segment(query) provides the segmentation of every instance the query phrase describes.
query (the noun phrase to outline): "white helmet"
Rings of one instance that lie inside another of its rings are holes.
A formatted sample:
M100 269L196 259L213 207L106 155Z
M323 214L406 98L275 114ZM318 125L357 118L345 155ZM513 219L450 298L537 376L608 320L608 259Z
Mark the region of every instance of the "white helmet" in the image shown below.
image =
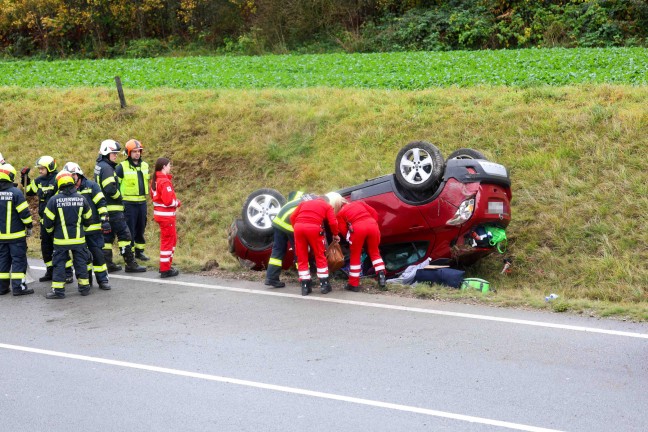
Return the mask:
M121 151L121 147L119 143L116 141L111 139L107 139L107 140L102 141L99 152L100 154L105 156L111 153L118 153Z
M4 158L0 152L0 164L5 164L6 162Z
M73 174L76 174L80 176L84 176L84 174L80 166L76 163L72 162L69 162L64 165L63 170L67 171Z

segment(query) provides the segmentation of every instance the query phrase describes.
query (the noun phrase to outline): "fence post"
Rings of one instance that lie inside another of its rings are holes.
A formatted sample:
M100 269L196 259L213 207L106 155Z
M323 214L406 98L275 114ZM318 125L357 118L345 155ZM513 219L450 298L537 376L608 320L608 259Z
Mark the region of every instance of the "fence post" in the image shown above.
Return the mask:
M115 80L119 97L121 108L126 108L126 102L123 90L121 81L119 76L115 76Z

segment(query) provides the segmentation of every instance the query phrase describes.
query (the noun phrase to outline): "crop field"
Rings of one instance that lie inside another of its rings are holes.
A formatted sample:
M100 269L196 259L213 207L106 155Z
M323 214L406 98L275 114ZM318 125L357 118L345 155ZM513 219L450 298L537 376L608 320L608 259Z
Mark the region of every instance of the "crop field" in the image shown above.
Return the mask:
M0 61L0 86L37 87L108 87L114 85L114 77L119 75L125 87L143 89L163 87L185 89L235 88L242 89L327 87L418 90L427 88L456 86L465 87L479 85L529 87L541 85L560 86L578 84L617 84L648 85L648 51L644 48L611 48L607 49L536 49L489 51L435 52L409 52L366 54L293 55L250 57L206 57L49 61Z

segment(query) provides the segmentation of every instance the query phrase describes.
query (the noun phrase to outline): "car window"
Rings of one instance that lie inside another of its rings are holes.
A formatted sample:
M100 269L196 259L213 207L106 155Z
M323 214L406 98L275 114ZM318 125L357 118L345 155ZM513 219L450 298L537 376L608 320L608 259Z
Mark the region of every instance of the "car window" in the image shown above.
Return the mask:
M423 259L428 249L429 245L429 241L417 241L411 242L385 245L381 245L380 248L381 255L385 264L387 271L393 272L398 270L402 270L408 266L413 264Z

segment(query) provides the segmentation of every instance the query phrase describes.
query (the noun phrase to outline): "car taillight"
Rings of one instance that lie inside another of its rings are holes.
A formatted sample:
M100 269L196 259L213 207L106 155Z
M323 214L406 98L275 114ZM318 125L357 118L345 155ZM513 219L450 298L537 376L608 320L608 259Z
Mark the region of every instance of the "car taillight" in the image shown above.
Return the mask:
M475 206L475 202L474 198L472 199L466 200L461 203L453 218L446 222L447 225L460 225L466 222L472 215L474 211Z
M490 214L503 214L504 212L504 203L501 201L489 201L488 204L487 213Z

